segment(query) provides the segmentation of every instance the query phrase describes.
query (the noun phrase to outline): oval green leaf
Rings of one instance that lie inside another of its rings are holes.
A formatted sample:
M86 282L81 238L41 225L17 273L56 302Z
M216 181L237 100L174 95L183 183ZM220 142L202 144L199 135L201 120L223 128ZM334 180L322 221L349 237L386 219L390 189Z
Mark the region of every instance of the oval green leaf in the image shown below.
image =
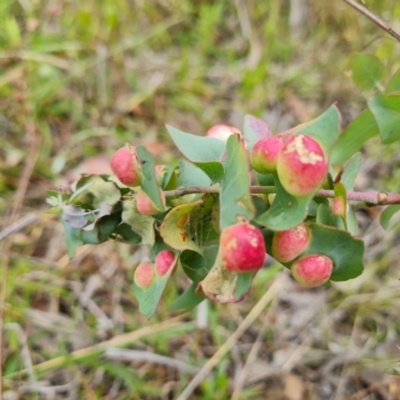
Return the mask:
M330 159L331 164L341 164L347 161L352 156L359 151L367 140L379 134L378 126L374 117L370 110L365 110L351 122L341 134L333 147Z
M225 142L217 138L203 137L184 132L178 129L168 125L165 125L172 139L179 150L191 161L195 163L202 163L212 161L220 161L225 151Z
M227 156L225 168L225 174L221 183L220 202L220 228L223 229L230 225L237 223L243 217L249 220L253 218L255 213L255 207L251 199L250 186L250 177L248 157L242 141L240 140L239 135L235 134L230 136L227 142Z
M333 145L338 137L341 130L341 116L339 111L336 105L332 105L328 110L315 119L307 123L300 125L296 133L300 134L302 133L310 136L315 138L322 146L328 154L329 154Z
M157 183L155 169L155 165L154 160L151 154L142 146L138 146L136 147L138 157L141 163L142 175L143 175L142 179L141 188L148 196L158 210L162 211L164 210L164 206L161 199L160 193L160 189Z
M377 57L373 55L367 54L356 54L353 59L352 66L353 80L360 89L364 90L381 89L381 81L384 79L386 70L385 67Z
M368 100L368 105L377 123L382 141L385 144L390 144L400 139L400 95L389 95L385 96L377 96Z
M400 211L400 205L393 205L386 207L384 211L382 213L380 217L380 223L382 227L386 230L388 228L390 221L394 214L395 214Z
M287 230L298 225L306 218L308 207L313 197L313 195L301 198L297 198L287 193L282 186L277 175L274 173L274 179L277 192L274 200L271 206L267 211L256 218L255 221L261 225L275 231Z
M333 260L334 264L334 270L330 279L334 281L343 281L355 278L361 274L363 270L363 264L364 244L362 240L355 238L345 231L330 227L317 224L310 224L311 234L311 238L310 245L304 254L324 254Z
M390 94L400 92L400 70L399 68L393 76L392 76L385 89L385 94Z

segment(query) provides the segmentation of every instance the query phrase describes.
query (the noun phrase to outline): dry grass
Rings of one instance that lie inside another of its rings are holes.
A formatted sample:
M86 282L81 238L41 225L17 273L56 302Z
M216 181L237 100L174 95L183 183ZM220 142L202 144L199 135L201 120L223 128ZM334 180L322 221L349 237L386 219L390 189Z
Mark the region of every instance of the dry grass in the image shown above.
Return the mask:
M172 279L154 317L149 321L140 315L130 285L134 268L145 255L145 250L111 242L95 247L83 246L72 261L67 258L62 227L55 216L46 213L46 190L67 186L82 172L108 172L108 156L125 141L146 145L161 162L171 163L177 156L162 125L167 122L189 132L202 133L211 125L222 122L238 125L246 112L264 118L276 132L316 116L337 100L346 124L363 106L365 100L349 79L351 56L358 51L376 54L384 61L390 74L399 67L399 45L343 2L316 1L290 2L156 0L152 1L56 1L4 0L0 5L0 196L3 271L9 263L8 273L1 276L6 289L2 354L4 399L230 399L375 399L400 399L399 378L385 374L384 370L398 362L400 292L399 273L399 218L386 233L378 225L380 209L359 210L360 232L366 243L365 274L353 281L333 284L330 288L306 290L297 285L276 265L259 273L249 297L242 303L226 306L212 304L182 314L169 311L167 306L187 282L181 274ZM375 139L366 147L358 188L399 190L399 143L384 149ZM395 28L399 26L400 6L396 0L382 0L372 8ZM41 143L36 163L34 144Z

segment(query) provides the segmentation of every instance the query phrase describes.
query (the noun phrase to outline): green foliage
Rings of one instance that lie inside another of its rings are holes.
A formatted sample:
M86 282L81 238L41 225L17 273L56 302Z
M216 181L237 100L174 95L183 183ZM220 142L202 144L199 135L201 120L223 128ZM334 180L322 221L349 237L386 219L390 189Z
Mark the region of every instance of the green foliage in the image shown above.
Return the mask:
M238 222L247 221L261 227L267 246L270 250L274 232L292 229L305 221L311 232L311 241L301 256L320 254L330 258L334 266L330 281L341 281L355 278L363 272L364 243L353 236L357 230L357 222L354 211L347 199L348 191L353 191L362 156L357 152L367 140L379 133L384 143L391 143L399 137L400 117L398 95L376 95L368 101L369 109L360 114L340 135L341 116L335 104L314 120L297 126L287 131L287 135L309 135L320 143L330 164L330 173L325 173L325 186L333 191L334 201L318 195L319 185L308 196L294 196L286 192L281 183L279 173L257 174L258 183L265 186L265 192L255 197L251 186L252 176L247 154L258 141L271 136L272 132L265 122L250 115L244 117L243 134L231 134L227 140L193 135L167 125L167 130L177 147L188 160L179 160L179 167L163 166L158 172L163 178L157 180L153 157L144 147L138 146L137 151L143 174L141 187L135 190L118 186L107 177L83 176L76 186L76 191L67 199L54 194L51 202L60 213L66 230L66 240L71 257L77 247L85 243L101 243L109 238L118 239L129 243L151 246L153 255L165 248L178 251L175 261L192 283L169 305L173 311L198 305L205 297L221 303L230 303L242 300L250 290L256 271L249 273L233 273L221 262L219 238L221 231ZM353 76L358 86L367 90L379 87L384 78L383 67L376 57L357 55L353 65ZM164 277L157 276L145 290L133 282L133 289L138 300L140 311L148 317L154 313L170 276L171 271ZM136 206L136 194L143 190L160 210L164 210L159 189L170 190L165 211L153 217L141 215ZM313 157L309 156L306 148L296 148L301 162L312 163ZM386 227L397 208L388 207L382 217L382 224ZM388 85L390 92L397 89L396 73ZM222 245L237 246L233 241ZM289 268L296 260L284 265ZM337 172L335 180L330 174ZM273 198L266 198L266 194L272 194ZM301 181L303 171L297 178Z
M361 162L361 153L357 153L352 156L348 162L344 165L340 180L341 183L343 184L347 191L352 191L354 188L354 184L359 171L360 166Z
M361 149L367 140L379 134L379 130L376 121L370 110L366 110L352 121L341 134L334 146L331 156L331 164L341 164L345 162Z
M167 125L168 132L170 133L171 137L180 151L191 161L206 173L210 178L213 184L221 180L224 172L222 164L220 162L225 150L225 145L223 141L219 139L206 137L201 137L189 134Z
M300 224L306 217L309 204L314 196L312 195L305 197L298 198L291 195L285 191L280 182L278 176L274 173L274 178L276 190L276 196L270 208L264 213L256 218L255 221L259 224L264 226L272 230L286 230L294 227Z
M391 218L399 211L400 211L400 205L391 205L393 206L388 206L382 213L380 217L380 223L383 228L386 229L388 228Z
M386 71L385 67L376 56L371 55L367 54L356 54L354 57L352 66L353 78L354 81L359 88L365 90L380 89L382 80L384 79Z
M230 225L237 223L239 219L245 218L249 220L253 218L255 212L255 208L251 199L250 188L250 178L248 168L248 158L242 142L237 134L229 137L227 144L227 157L225 167L226 171L223 179L221 183L220 204L220 228L223 229Z
M296 133L301 134L305 134L314 138L319 142L324 149L326 153L330 154L333 145L337 139L339 135L341 128L341 117L338 108L333 104L329 109L322 114L322 115L306 124L299 126L300 129L296 130Z
M400 95L391 95L383 96L383 95L372 98L368 101L368 105L377 123L382 141L385 144L390 144L400 139Z
M310 224L311 232L311 242L305 254L323 254L331 258L334 263L334 270L330 279L334 281L343 281L355 278L361 274L363 270L363 262L364 244L361 240L353 238L348 232L341 230L321 225L314 224Z
M141 186L142 190L147 194L158 210L163 210L164 208L161 198L160 194L160 190L156 180L155 169L155 165L154 160L151 154L142 146L138 146L136 150L141 164L142 172L143 176Z
M136 201L135 197L130 199L126 199L123 203L123 208L121 216L122 221L132 229L135 233L134 238L138 234L141 238L141 245L153 245L155 241L154 222L154 218L150 216L143 215L138 212L136 205Z

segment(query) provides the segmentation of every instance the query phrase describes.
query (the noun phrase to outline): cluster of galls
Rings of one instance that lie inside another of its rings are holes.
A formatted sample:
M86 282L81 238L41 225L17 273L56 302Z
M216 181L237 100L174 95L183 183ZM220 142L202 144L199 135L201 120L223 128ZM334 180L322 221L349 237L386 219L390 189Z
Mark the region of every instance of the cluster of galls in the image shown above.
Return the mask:
M276 173L284 189L290 194L297 197L308 196L314 193L320 188L328 173L328 161L322 146L312 137L302 134L281 133L258 141L252 149L250 160L253 169L261 174ZM314 287L322 285L328 281L333 270L333 261L323 254L307 254L311 236L310 229L303 223L289 230L276 232L273 237L271 255L278 261L289 266L295 280L305 286ZM261 230L246 221L226 227L220 234L220 258L223 268L233 273L245 273L257 271L263 266L266 254L265 240ZM139 187L142 181L140 164L135 147L128 145L116 151L111 160L111 168L120 181L125 185L131 187ZM156 275L164 276L172 266L176 271L175 255L172 251L164 250L157 255L155 263L143 262L136 269L134 278L137 285L144 289L151 286ZM146 194L138 189L136 197L137 210L143 215L154 215L160 212ZM226 140L231 135L239 132L236 128L224 125L216 125L207 132L206 136ZM162 177L162 166L156 166L156 176L159 181ZM161 199L165 207L165 194L160 190Z
M112 157L110 162L111 168L122 184L131 187L139 187L142 182L142 174L140 165L135 146L127 145L117 150ZM148 216L155 215L161 212L146 194L138 189L138 192L136 196L136 204L138 212ZM156 175L158 179L161 179L162 172L159 168L163 166L156 166ZM164 208L166 203L165 196L162 190L160 189L161 200Z
M333 262L329 257L319 254L310 254L304 255L309 247L311 236L310 230L304 222L298 226L289 230L276 232L273 237L271 255L279 262L290 265L292 274L295 280L301 284L308 287L315 287L320 286L328 281L333 270ZM231 272L238 273L245 273L255 271L261 268L264 262L266 251L264 238L262 233L259 229L252 225L247 223L239 223L230 226L223 230L220 237L221 261L224 268Z
M313 137L303 134L294 134L287 132L258 141L254 146L251 153L250 160L253 169L261 174L276 173L284 189L293 196L300 197L312 195L320 188L327 176L329 166L328 159L323 148ZM298 226L289 230L274 233L272 245L272 255L277 261L290 265L293 277L300 283L309 287L319 286L328 281L333 270L333 262L329 257L319 254L312 254L304 255L310 243L310 232L306 224L302 223Z
M282 263L291 265L291 272L296 281L308 287L314 287L322 285L328 281L333 270L333 262L329 257L319 254L314 254L302 255L309 247L311 236L310 230L304 222L297 227L284 231L276 232L273 237L272 246L272 256L278 261Z
M253 169L262 174L272 173L276 172L283 187L290 194L297 197L308 196L316 192L320 187L324 181L327 175L329 166L327 157L321 145L313 138L307 135L301 134L296 134L283 133L258 141L254 146L252 150L250 159Z
M169 273L174 274L176 270L177 266L175 258L175 253L169 250L161 250L157 255L154 263L147 261L140 263L136 269L134 275L134 280L137 286L142 289L146 289L150 287L153 283L156 277L157 276L162 277Z

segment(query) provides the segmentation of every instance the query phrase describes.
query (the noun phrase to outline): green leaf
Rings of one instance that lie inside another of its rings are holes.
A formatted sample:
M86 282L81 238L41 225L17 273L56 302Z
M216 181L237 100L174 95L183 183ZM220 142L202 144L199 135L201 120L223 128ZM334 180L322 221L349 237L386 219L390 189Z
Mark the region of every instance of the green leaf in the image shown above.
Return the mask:
M186 250L181 253L180 260L181 266L188 278L197 283L202 280L206 276L208 272L207 265L207 261L204 256L196 252L188 250Z
M361 89L365 90L380 89L380 83L385 76L385 67L377 57L373 55L365 54L356 54L353 59L352 68L353 76L353 80L357 86Z
M80 246L84 244L84 243L80 237L81 230L79 229L73 228L65 221L61 218L61 223L62 223L64 227L66 232L65 239L66 244L69 258L73 258L74 257L76 253L76 249Z
M198 136L187 133L168 125L165 125L172 139L179 150L191 161L195 163L202 163L212 161L220 161L225 151L225 142L216 138Z
M184 160L180 160L179 163L178 188L184 188L200 186L201 187L210 186L211 182L209 177L199 168L192 164Z
M275 185L277 190L275 198L270 208L263 214L262 214L255 219L256 222L272 230L277 231L286 230L294 227L298 225L306 218L307 214L308 206L312 199L313 195L307 197L297 198L287 193L282 186L276 174L274 174Z
M202 251L192 238L189 225L190 215L193 212L198 212L199 208L203 204L202 200L196 202L180 205L169 211L160 227L159 232L165 243L174 249L183 251L184 250L192 250L202 255Z
M141 188L148 196L158 210L162 211L164 210L164 206L161 199L160 193L160 189L157 183L155 169L155 165L154 160L151 154L142 146L139 146L136 148L138 157L141 163L142 173L143 178L142 179Z
M377 123L382 141L385 144L390 144L400 139L400 95L390 95L386 96L377 96L368 100L368 105Z
M84 243L89 244L98 244L103 242L107 240L114 232L121 221L121 217L119 213L115 213L110 215L106 215L97 219L94 225L93 229L89 230L81 229L81 238Z
M115 183L111 182L107 182L99 176L95 175L90 175L86 176L83 176L78 182L76 186L76 190L69 201L72 204L80 206L86 209L99 209L104 203L112 206L119 202L121 198L121 192Z
M175 267L171 267L167 273L163 276L155 275L154 281L151 286L145 289L140 287L133 281L132 287L136 297L139 303L139 309L142 314L149 318L153 315L155 311L165 287L167 282L171 275ZM178 257L176 257L174 264L177 264Z
M317 224L310 224L311 234L311 239L310 244L305 253L306 255L317 254L324 254L333 260L334 264L334 269L330 279L334 281L343 281L357 277L363 272L363 261L364 245L363 241L353 237L346 231Z
M177 188L178 186L178 179L177 168L166 165L164 167L166 171L166 172L163 177L162 186L163 190L172 190Z
M243 138L246 144L246 148L248 153L250 153L253 147L259 140L273 136L272 132L266 122L251 115L245 115L243 125Z
M124 241L132 245L136 245L140 244L142 239L140 235L139 235L134 231L132 229L129 224L122 222L124 223L120 223L115 231L115 233L119 235L122 239Z
M354 184L359 171L360 166L361 162L361 153L357 153L352 156L352 157L346 164L343 169L343 170L340 181L345 187L347 191L352 191L354 188Z
M173 140L180 151L209 177L213 183L219 182L223 177L224 169L220 161L222 158L225 151L225 142L219 139L208 137L203 137L190 134L179 130L168 125L166 126Z
M250 187L250 181L249 164L246 151L242 142L237 134L229 136L227 143L227 156L225 169L226 169L224 177L221 183L220 202L221 207L220 212L220 228L223 229L230 225L237 223L240 219L245 218L251 220L254 216L256 210L251 198Z
M223 179L224 173L224 169L223 165L219 162L212 162L202 163L199 162L194 164L199 168L211 179L211 183L214 184L221 181Z
M328 110L315 119L307 123L300 126L297 132L299 134L303 133L312 137L316 139L321 145L327 153L330 153L331 149L337 138L341 130L340 126L341 122L341 116L339 111L336 105L332 105Z
M205 298L196 295L195 291L197 287L197 283L193 282L187 290L177 298L169 305L169 309L172 310L178 310L190 308L194 307L201 303L201 302L205 300Z
M316 218L316 222L323 225L335 227L338 227L338 220L340 220L337 216L333 214L329 205L330 204L322 203L318 206Z
M349 124L339 137L333 148L330 159L331 164L341 164L345 162L353 155L360 150L366 141L374 136L378 135L379 131L378 126L374 117L370 110L365 110Z
M155 241L154 223L154 219L150 216L143 215L137 211L136 200L137 199L133 198L128 200L123 201L122 221L129 225L132 229L135 232L142 238L141 243L143 245L153 245Z
M258 184L262 186L273 186L274 184L274 178L272 173L266 174L261 174L257 173L256 175Z
M385 209L381 214L380 219L380 223L382 227L386 230L388 227L391 219L393 215L400 211L400 205L392 205L385 208Z
M356 235L358 231L358 223L357 218L355 214L354 210L350 205L347 214L347 229L351 235Z
M392 76L385 89L384 93L387 94L391 94L393 93L400 92L400 70L399 68L393 76Z

